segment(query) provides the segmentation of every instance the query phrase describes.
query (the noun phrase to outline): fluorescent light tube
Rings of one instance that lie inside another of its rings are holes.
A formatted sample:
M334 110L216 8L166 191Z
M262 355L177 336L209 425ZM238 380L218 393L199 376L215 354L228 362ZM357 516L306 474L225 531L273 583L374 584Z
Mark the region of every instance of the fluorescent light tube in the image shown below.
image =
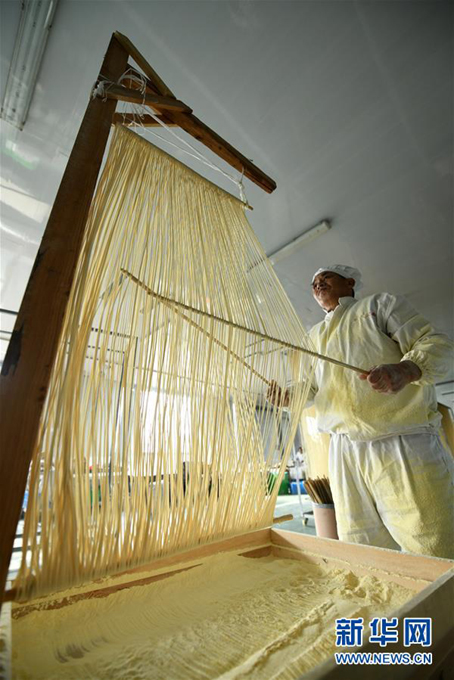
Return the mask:
M21 16L13 53L1 112L1 117L21 130L24 126L35 88L37 78L58 0L22 0Z
M273 265L297 251L301 247L320 235L327 232L331 227L329 220L324 220L313 227L307 230L297 237L269 255L267 256Z

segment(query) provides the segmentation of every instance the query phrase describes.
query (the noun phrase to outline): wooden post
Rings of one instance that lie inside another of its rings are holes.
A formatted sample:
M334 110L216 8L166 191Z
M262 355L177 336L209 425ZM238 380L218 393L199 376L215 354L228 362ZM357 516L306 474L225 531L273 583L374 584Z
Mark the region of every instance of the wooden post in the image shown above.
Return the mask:
M116 101L98 98L90 100L59 188L17 318L0 376L0 412L1 422L0 445L0 593L2 599L17 525L20 514L32 452L36 443L41 415L48 389L51 371L57 352L64 316L84 233L87 218L109 134ZM100 71L103 77L116 82L126 69L128 56L127 52L113 34Z

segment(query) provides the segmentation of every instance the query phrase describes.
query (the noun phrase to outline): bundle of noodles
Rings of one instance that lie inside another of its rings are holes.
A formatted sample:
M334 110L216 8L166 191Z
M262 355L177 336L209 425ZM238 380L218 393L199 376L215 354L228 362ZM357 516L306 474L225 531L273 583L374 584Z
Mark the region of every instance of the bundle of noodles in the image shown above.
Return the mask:
M267 402L266 395L272 380L284 385L290 378L285 353L289 345L310 349L310 342L245 216L245 205L127 129L117 126L91 208L84 243L71 293L29 477L29 497L24 526L22 564L15 584L22 599L143 564L160 556L271 524L276 497L311 379L313 358L293 350L292 376L297 380L287 409ZM269 468L279 465L278 481L271 490L267 482Z

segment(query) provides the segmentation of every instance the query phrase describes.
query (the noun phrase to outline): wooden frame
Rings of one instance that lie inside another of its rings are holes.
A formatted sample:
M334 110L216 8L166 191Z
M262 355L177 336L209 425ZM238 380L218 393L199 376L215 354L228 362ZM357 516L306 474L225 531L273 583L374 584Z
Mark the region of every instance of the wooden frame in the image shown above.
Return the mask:
M246 177L269 193L275 190L276 184L273 180L255 166L252 161L239 152L215 132L190 112L183 112L175 110L166 110L165 114L173 123L201 142L237 170L243 172ZM120 43L127 51L146 76L147 92L166 97L176 97L173 93L158 75L147 61L127 37L116 31L115 36ZM161 112L158 106L152 105L160 114Z
M85 226L114 115L117 100L142 102L145 96L137 91L137 83L125 78L126 87L116 83L129 67L128 58L132 58L143 71L147 82L145 103L153 108L166 124L178 126L196 138L266 191L271 193L276 187L276 183L249 160L193 115L190 107L179 101L129 39L115 32L112 37L96 82L107 81L106 95L90 99L62 179L19 311L0 375L0 409L2 421L0 436L0 603L3 599L4 589L32 453L37 440L41 415L47 394L51 371L56 355L67 303L83 238ZM131 66L131 74L137 73Z
M25 616L36 609L42 610L67 607L81 599L106 597L121 589L144 585L160 579L169 578L184 570L196 568L204 558L223 552L234 552L252 558L259 558L270 554L283 558L297 559L308 563L347 569L359 576L369 575L401 585L415 592L415 596L392 614L397 618L401 634L404 617L433 617L433 643L431 647L423 650L433 653L433 664L429 666L393 666L392 679L442 677L442 672L449 669L454 651L454 622L452 614L452 604L454 597L454 574L452 561L402 553L395 551L326 539L285 531L267 528L227 539L155 561L151 564L124 572L120 575L130 574L131 580L117 585L93 584L93 589L65 599L59 599L57 594L22 605L13 604L12 619ZM383 666L341 666L336 666L334 658L330 658L303 676L305 680L363 679L366 672L368 679L383 680ZM410 651L399 643L387 646L386 651ZM366 643L358 651L383 651L376 646Z

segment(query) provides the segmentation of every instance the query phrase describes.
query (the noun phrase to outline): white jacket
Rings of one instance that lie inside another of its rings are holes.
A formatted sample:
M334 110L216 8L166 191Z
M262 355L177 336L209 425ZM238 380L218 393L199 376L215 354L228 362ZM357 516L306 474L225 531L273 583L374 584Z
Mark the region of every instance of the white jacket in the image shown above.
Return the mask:
M311 329L310 336L317 352L369 370L376 365L410 360L418 365L422 373L420 380L407 386L397 394L383 394L374 390L354 372L323 361L317 361L313 382L312 394L317 413L317 423L320 431L339 434L348 434L351 439L359 441L371 440L392 435L438 430L441 418L438 412L434 383L444 377L453 362L453 344L446 335L437 332L403 297L382 293L357 300L349 297L341 298L337 309L326 314L325 319Z

